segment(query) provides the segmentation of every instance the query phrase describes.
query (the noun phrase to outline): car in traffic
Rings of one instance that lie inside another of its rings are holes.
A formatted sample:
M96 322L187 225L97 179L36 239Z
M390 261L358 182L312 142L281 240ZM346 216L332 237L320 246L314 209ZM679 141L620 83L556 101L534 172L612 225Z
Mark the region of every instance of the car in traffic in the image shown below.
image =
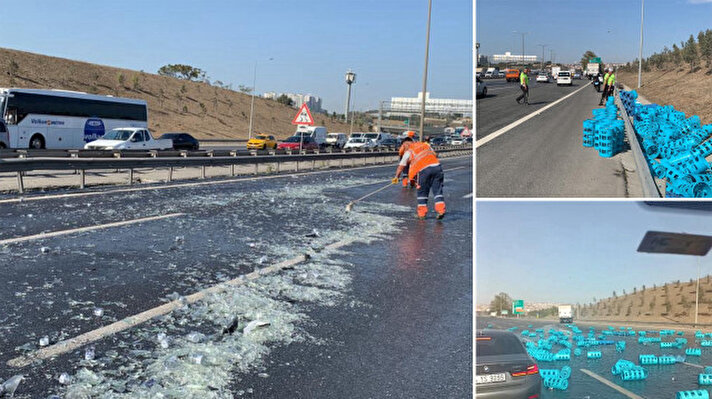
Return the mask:
M154 139L146 128L127 127L113 129L109 131L100 138L85 144L84 149L101 150L164 150L173 148L173 141L169 139Z
M508 69L505 74L505 78L507 82L519 82L520 72L519 70L515 69Z
M506 74L505 73L504 71L499 71L497 75L497 78L504 78Z
M574 72L573 78L576 79L582 79L582 77L581 73L576 72L575 74Z
M388 137L384 139L378 144L378 147L399 147L399 144L397 139L392 137Z
M487 93L487 86L485 82L478 78L476 80L476 95L479 99L480 98L486 97Z
M549 76L545 74L538 74L536 78L536 82L543 82L548 83L549 81Z
M467 144L471 144L473 143L473 139L472 137L468 137L464 139L464 143Z
M476 331L475 387L477 394L476 398L487 399L517 399L521 398L534 399L540 399L542 384L538 366L527 352L525 347L519 337L512 332L504 330L493 330L485 329Z
M322 126L318 126L298 125L298 126L293 136L300 136L311 137L317 145L321 148L326 146L326 139L328 133L326 127Z
M463 138L458 136L455 136L451 138L451 140L450 144L453 145L460 145L464 144L464 140Z
M345 144L344 148L348 149L349 148L371 148L375 147L375 143L371 140L364 137L359 137L355 138L350 138L346 144Z
M312 150L319 149L319 146L314 139L305 135L306 136L293 136L289 137L277 145L277 149L282 149L295 150L299 151L300 149L307 150Z
M270 149L276 149L278 145L277 140L271 135L263 134L259 134L249 140L248 141L246 146L248 150L249 149L261 150Z
M560 71L558 74L557 79L556 81L557 85L572 85L572 81L571 74L569 71Z
M328 133L326 140L326 145L336 148L341 148L345 145L348 140L346 133Z
M442 136L438 136L440 137L436 137L432 138L430 142L431 146L439 146L446 145L446 139Z
M187 133L165 133L158 138L160 139L171 139L173 143L173 150L192 150L197 151L199 148L199 141L191 135Z

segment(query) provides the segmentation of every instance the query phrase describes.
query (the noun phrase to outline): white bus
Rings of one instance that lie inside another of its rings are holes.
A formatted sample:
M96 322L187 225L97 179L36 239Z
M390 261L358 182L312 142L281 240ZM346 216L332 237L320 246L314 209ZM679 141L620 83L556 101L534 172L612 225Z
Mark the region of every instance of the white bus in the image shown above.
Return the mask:
M0 113L6 123L10 148L57 149L82 149L85 143L98 139L111 129L123 127L136 127L147 128L147 103L143 100L131 99L59 90L0 88Z

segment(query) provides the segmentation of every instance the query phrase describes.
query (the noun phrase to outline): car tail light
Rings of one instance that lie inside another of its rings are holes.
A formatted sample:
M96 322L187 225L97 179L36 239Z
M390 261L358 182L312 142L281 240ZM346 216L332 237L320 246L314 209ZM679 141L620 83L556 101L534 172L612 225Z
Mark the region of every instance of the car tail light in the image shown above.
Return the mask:
M526 370L520 372L512 373L512 377L516 377L529 375L538 374L539 370L537 364L533 364L533 365L528 366Z
M539 394L535 394L527 397L529 398L527 399L538 399L540 398Z

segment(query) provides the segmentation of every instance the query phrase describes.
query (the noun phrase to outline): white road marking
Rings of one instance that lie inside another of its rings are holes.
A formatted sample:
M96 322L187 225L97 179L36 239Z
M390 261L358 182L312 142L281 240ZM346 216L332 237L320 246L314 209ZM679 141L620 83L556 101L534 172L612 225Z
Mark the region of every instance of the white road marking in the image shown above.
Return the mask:
M173 213L164 215L148 217L136 219L97 225L50 232L41 233L32 235L1 240L0 241L0 245L9 244L42 239L65 235L108 228L121 226L169 218L185 215L182 213Z
M644 398L632 392L627 390L612 382L587 369L580 369L581 371L599 381L606 385L627 396L633 399L644 399Z
M465 195L461 198L471 198L473 195L473 193L470 193Z
M571 93L548 105L538 110L533 112L522 118L490 134L485 137L478 140L476 142L475 148L479 148L480 146L485 144L494 139L506 133L515 127L540 114L582 90L590 85L586 83L584 86Z
M177 299L102 327L65 340L22 356L11 359L6 363L12 367L25 367L37 360L48 359L73 350L119 332L136 326L159 316L164 315L187 304L191 304L203 299L208 295L226 290L228 288L242 285L263 275L269 274L297 264L304 260L304 255L295 257L236 278L213 286L184 297L184 300ZM324 249L337 249L352 243L356 239L347 239L327 245Z
M325 173L329 173L341 171L369 169L387 167L392 165L386 164L384 165L373 165L367 166L304 172L274 175L257 176L229 179L215 180L199 182L180 183L157 186L128 188L97 191L79 192L64 194L53 194L42 196L37 196L19 197L0 200L0 204L11 203L17 203L30 201L91 196L120 193L136 192L165 189L209 185L234 183L235 182L252 181L292 177L293 176L300 176ZM472 157L472 155L446 157L445 159L456 159L466 157Z

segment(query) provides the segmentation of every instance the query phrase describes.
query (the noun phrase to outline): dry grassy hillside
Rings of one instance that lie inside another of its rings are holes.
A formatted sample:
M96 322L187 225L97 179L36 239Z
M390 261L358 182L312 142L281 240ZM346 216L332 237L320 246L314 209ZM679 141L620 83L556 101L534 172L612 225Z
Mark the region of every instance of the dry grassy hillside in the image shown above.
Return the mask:
M604 299L599 301L593 305L589 304L578 306L578 319L589 320L651 321L659 321L689 323L694 322L696 280L682 282L678 281L660 286L634 288L633 292ZM700 280L699 317L700 323L712 323L712 278L708 275Z
M684 112L688 116L699 115L703 124L712 123L712 109L709 105L712 101L712 76L703 69L691 73L688 67L681 67L676 69L660 70L653 70L642 73L642 88L636 90L650 101L662 105L672 105L677 109ZM618 80L632 88L637 88L637 72L626 72L620 71L617 75Z
M149 109L149 127L153 132L184 131L192 133L199 138L247 138L251 96L249 95L200 83L147 73L82 62L13 50L0 48L0 87L45 88L71 90L100 94L143 99L147 101ZM297 110L271 100L256 98L253 126L253 132L265 132L281 138L291 135L296 127L290 124ZM312 113L316 124L323 125L330 131L349 131L348 126L323 114ZM354 126L354 130L364 130L368 126Z

